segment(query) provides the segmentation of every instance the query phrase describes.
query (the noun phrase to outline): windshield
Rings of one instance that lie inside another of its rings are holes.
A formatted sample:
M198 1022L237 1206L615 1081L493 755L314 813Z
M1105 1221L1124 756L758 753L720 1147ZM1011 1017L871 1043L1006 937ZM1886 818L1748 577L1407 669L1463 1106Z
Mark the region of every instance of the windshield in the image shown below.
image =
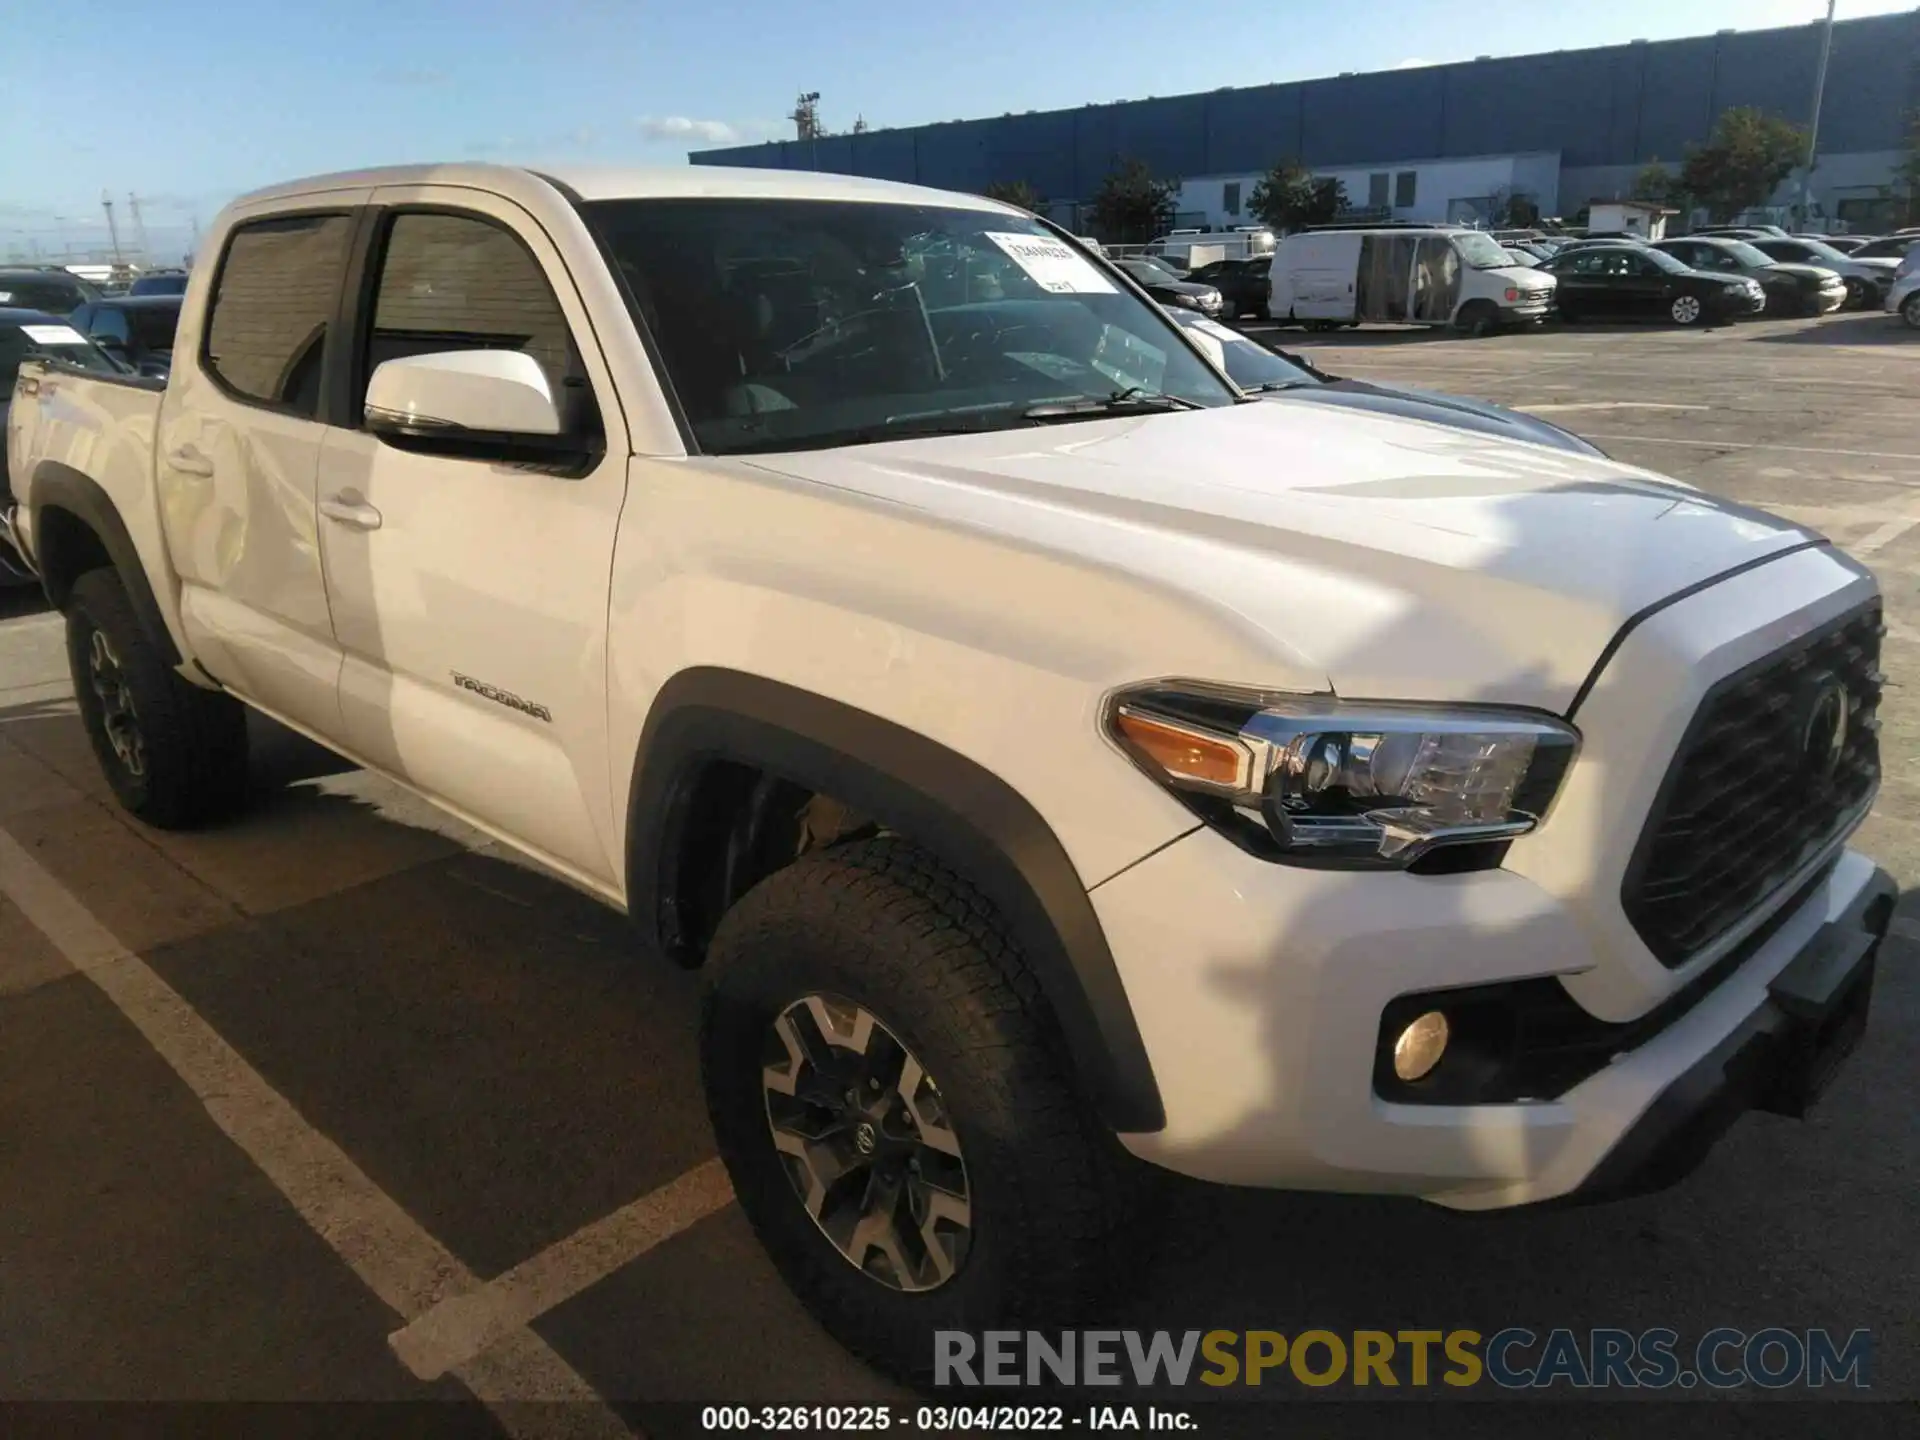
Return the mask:
M1185 278L1167 263L1156 259L1136 258L1126 258L1118 261L1118 265L1142 283L1153 284L1178 283Z
M701 449L717 454L861 443L928 433L1001 429L1033 422L1024 412L1043 403L1162 397L1204 406L1234 403L1235 395L1183 341L1160 308L1122 289L1097 262L1029 217L966 208L820 200L672 198L588 202L581 206L634 297Z
M1733 256L1739 264L1749 267L1766 267L1775 263L1771 257L1748 241L1736 239L1726 239L1708 248Z
M1320 383L1309 371L1240 332L1191 311L1176 311L1171 316L1180 326L1205 338L1202 348L1213 349L1205 340L1216 341L1221 364L1234 384L1245 390Z
M70 325L50 322L0 323L0 400L11 395L21 363L29 357L56 359L92 371L119 374L120 367Z
M1509 268L1516 264L1513 256L1489 236L1478 232L1466 232L1452 237L1455 246L1465 263L1471 268L1482 270Z
M1798 241L1820 261L1845 264L1849 258L1823 241Z

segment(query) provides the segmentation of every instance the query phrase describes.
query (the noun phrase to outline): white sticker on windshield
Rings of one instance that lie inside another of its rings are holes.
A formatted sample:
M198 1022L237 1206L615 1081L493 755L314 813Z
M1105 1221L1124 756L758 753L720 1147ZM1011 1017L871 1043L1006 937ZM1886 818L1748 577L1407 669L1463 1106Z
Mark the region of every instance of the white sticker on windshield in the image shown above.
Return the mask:
M1078 250L1049 236L1001 232L986 232L986 236L1028 274L1041 288L1054 293L1115 293L1116 287Z
M1220 323L1206 318L1191 322L1191 328L1226 343L1254 344L1247 336Z
M87 343L84 336L70 326L28 324L20 327L27 338L40 345L82 345Z

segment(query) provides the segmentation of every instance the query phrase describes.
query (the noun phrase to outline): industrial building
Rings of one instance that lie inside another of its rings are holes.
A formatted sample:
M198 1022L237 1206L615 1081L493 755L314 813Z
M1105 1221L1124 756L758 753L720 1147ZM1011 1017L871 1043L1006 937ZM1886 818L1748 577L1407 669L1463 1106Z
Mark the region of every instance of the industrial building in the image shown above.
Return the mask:
M692 163L806 169L871 176L976 192L995 182L1026 181L1048 200L1055 219L1078 227L1081 208L1121 158L1142 159L1157 175L1180 180L1178 224L1242 224L1252 188L1274 163L1295 157L1318 173L1341 178L1351 205L1408 220L1473 219L1500 196L1526 196L1546 215L1571 214L1595 200L1624 198L1642 166L1657 159L1677 166L1688 146L1707 140L1721 111L1751 105L1805 125L1810 113L1824 24L1807 25L1448 64L911 127L693 152ZM1835 23L1819 129L1819 163L1813 178L1814 214L1859 229L1883 223L1911 115L1920 110L1920 10Z

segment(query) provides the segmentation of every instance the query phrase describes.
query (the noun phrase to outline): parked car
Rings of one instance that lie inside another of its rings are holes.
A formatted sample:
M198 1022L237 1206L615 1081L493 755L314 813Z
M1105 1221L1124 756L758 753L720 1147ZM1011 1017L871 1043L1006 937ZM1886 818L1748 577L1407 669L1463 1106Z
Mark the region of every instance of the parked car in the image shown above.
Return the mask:
M1851 235L1825 235L1808 233L1795 235L1789 238L1814 240L1821 241L1843 254L1851 255L1856 254L1876 237Z
M1224 304L1222 292L1215 285L1183 279L1161 261L1147 257L1138 256L1115 259L1113 263L1137 282L1153 298L1165 306L1191 309L1210 316L1219 316Z
M1280 397L1393 416L1514 439L1590 456L1604 453L1589 442L1549 422L1489 403L1405 386L1381 384L1331 375L1307 359L1189 311L1174 311L1174 319L1197 340L1240 390L1267 398Z
M1665 252L1641 243L1594 244L1563 252L1544 267L1559 279L1558 304L1562 318L1575 322L1589 318L1656 319L1687 326L1723 322L1763 311L1767 301L1760 283L1744 276L1718 275L1692 269Z
M1845 255L1822 242L1783 237L1768 237L1751 242L1775 261L1817 265L1835 271L1847 285L1852 308L1878 307L1883 303L1897 266L1897 260Z
M1840 309L1847 301L1849 293L1839 274L1825 267L1776 261L1751 243L1727 237L1691 236L1658 242L1654 247L1693 269L1716 274L1742 275L1758 281L1766 293L1766 313L1785 315L1821 315Z
M182 307L182 295L161 295L104 297L81 307L70 316L72 323L104 350L136 372L164 378L169 369L174 337Z
M1759 225L1757 226L1709 226L1689 232L1696 235L1719 236L1752 240L1762 238L1783 238L1788 234L1781 227L1774 225Z
M1852 258L1864 260L1871 259L1891 259L1897 262L1903 259L1920 245L1920 234L1897 234L1873 240L1852 253Z
M0 269L0 308L24 309L56 316L69 315L81 305L101 297L98 288L82 279L56 267Z
M130 296L164 295L171 296L184 295L190 277L184 272L150 272L133 279L125 293Z
M120 374L120 367L64 318L29 308L0 308L0 587L10 588L35 583L35 576L17 550L9 519L13 497L10 483L5 436L6 424L21 364L29 358L61 362L96 374Z
M1908 326L1920 331L1920 263L1900 275L1890 289L1884 308L1890 313L1898 314Z
M246 802L249 704L455 813L621 910L639 930L630 962L698 966L697 1086L744 1221L818 1323L871 1363L929 1389L938 1332L1060 1331L1150 1254L1132 1197L1145 1164L1234 1185L1417 1197L1465 1212L1596 1200L1676 1182L1744 1109L1803 1114L1869 1027L1876 969L1900 886L1850 843L1879 792L1883 591L1868 568L1799 524L1603 458L1336 405L1255 400L1232 386L1165 310L1041 219L987 199L834 174L437 164L328 175L245 196L214 219L168 382L25 365L9 423L19 535L63 618L79 720L113 799L140 823L174 830L212 821ZM899 265L928 236L1001 269L1000 297L933 306ZM1837 1105L1903 1104L1899 1081L1840 1086ZM680 1056L629 1049L669 1096ZM1831 1206L1811 1199L1795 1220L1817 1234ZM1744 1254L1805 1235L1741 1237Z
M1280 241L1271 265L1271 316L1317 328L1373 322L1449 326L1475 334L1542 320L1553 305L1554 281L1539 268L1516 266L1507 251L1485 233L1456 227L1385 226L1376 228L1333 228L1295 233Z
M1193 271L1186 277L1189 283L1209 285L1219 290L1222 298L1220 313L1223 318L1267 318L1270 292L1270 257L1260 257L1217 261Z

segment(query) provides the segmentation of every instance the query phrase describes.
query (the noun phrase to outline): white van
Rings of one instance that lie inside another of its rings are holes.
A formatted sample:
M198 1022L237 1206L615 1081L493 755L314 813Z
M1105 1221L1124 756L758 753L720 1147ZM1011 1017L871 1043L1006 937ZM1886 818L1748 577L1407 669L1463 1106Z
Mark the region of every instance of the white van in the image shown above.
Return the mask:
M1542 319L1552 307L1557 280L1548 273L1515 264L1512 255L1484 232L1448 227L1398 227L1371 229L1318 230L1292 234L1279 242L1270 266L1270 314L1279 321L1294 320L1316 328L1372 322L1448 325L1477 334Z

